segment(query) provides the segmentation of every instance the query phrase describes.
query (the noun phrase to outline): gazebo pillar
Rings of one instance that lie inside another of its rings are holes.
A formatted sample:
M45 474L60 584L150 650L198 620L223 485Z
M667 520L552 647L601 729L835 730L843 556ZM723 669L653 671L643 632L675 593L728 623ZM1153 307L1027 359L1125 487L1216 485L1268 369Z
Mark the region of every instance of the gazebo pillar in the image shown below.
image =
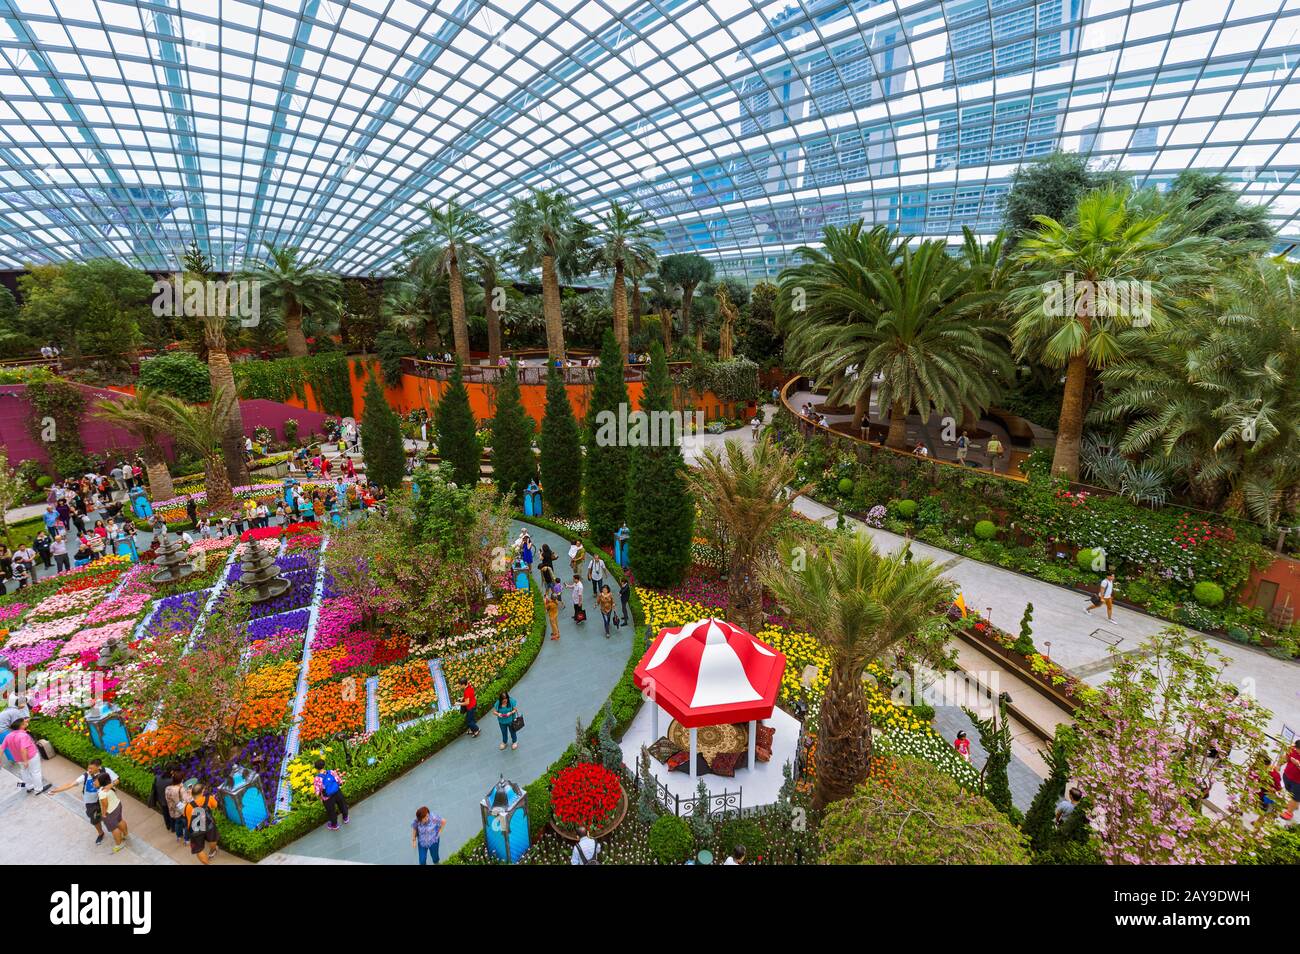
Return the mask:
M697 759L697 729L693 727L689 729L689 774L691 778L697 777L696 763Z
M653 700L651 700L652 712L652 742L656 741L660 738L659 729L659 705Z
M756 765L756 729L758 725L758 720L752 720L749 722L748 745L748 767L751 771L755 769Z

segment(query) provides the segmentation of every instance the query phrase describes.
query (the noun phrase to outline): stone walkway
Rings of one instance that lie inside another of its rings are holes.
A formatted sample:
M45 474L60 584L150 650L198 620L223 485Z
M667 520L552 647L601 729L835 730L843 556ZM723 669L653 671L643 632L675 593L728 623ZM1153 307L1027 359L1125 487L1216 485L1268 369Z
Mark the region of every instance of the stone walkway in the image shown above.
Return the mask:
M623 627L606 640L590 592L585 595L590 617L584 625L574 624L569 602L561 609L561 640L545 639L540 655L511 692L527 724L519 734L519 749L500 751L497 724L491 715L481 721L481 737L463 736L352 808L350 824L333 833L322 827L287 846L284 854L380 864L416 864L416 853L410 846L410 826L417 808L424 805L447 820L440 853L445 858L482 829L479 803L501 776L523 785L534 781L574 741L576 721L589 724L624 671L630 652L631 629ZM548 531L530 528L537 547L547 542L563 559L570 542Z
M967 715L960 707L952 706L936 707L934 726L946 740L953 740L959 731L965 731L971 742L971 763L978 769L982 769L987 760L988 753L981 744L980 735ZM1013 753L1008 772L1013 804L1022 811L1027 810L1042 783L1042 778L1016 754L1013 739Z

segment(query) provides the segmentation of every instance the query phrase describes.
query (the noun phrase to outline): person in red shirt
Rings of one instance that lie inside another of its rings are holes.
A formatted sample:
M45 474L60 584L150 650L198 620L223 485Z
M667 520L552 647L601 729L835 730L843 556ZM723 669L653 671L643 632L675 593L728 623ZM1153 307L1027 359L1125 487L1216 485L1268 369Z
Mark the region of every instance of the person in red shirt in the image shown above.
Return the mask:
M970 760L970 741L964 731L960 731L954 741L954 747L962 757L968 761Z
M462 701L460 707L466 718L466 727L472 737L478 737L480 733L476 717L476 695L474 687L466 677L460 679L462 691Z
M345 475L349 478L356 478L356 472L355 465L351 457L347 457L344 469Z
M1280 816L1286 820L1291 820L1297 807L1300 807L1300 738L1294 740L1286 758L1286 762L1282 774L1282 781L1290 797L1288 807Z

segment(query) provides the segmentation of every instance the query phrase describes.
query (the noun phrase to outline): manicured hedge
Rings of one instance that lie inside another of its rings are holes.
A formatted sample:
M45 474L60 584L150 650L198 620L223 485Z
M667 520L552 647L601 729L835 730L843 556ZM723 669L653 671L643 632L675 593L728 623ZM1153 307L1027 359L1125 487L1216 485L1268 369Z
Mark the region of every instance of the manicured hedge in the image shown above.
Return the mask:
M649 639L645 627L645 615L634 587L629 603L633 615L634 633L631 652L623 673L607 699L615 720L613 735L615 739L621 738L638 712L643 700L641 692L634 684L633 675L636 666L648 647ZM550 820L550 780L559 770L572 763L576 753L571 744L551 766L537 779L525 786L529 801L531 831L539 832ZM568 540L579 539L588 553L604 552L592 539L576 535L565 526L540 517L526 517L522 521L553 532ZM476 864L475 854L485 845L480 831L456 852L444 860L445 864ZM621 583L625 577L622 568L610 561L606 567L613 577ZM603 717L603 704L587 728L588 735L593 734Z
M465 716L454 710L442 717L411 727L402 734L402 745L390 756L374 766L349 766L343 789L349 803L358 802L422 762L465 732ZM249 830L230 821L218 810L219 845L230 853L257 862L326 822L324 806L316 799L292 811L276 824L259 830ZM88 740L51 719L33 718L33 733L39 737L50 739L60 754L84 766L91 757L99 756L121 776L124 790L137 797L147 801L153 785L153 772L127 760L98 751ZM506 666L501 676L479 691L479 699L494 700L501 691L508 690L521 678L539 654L545 633L546 619L539 588L533 587L534 623L519 654ZM480 704L480 711L485 714L491 705L490 700Z

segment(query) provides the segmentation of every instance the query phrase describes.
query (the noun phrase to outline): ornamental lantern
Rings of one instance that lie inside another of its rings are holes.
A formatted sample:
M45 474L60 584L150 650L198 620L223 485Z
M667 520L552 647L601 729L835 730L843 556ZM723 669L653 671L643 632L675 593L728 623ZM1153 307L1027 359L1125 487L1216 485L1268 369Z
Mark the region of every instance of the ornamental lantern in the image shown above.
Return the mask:
M224 814L233 821L249 829L254 829L267 820L269 815L265 796L260 784L260 774L237 764L232 767L230 779L219 786L217 792Z
M502 777L480 802L487 851L489 858L503 861L510 864L517 863L530 846L528 803L528 795L519 785Z
M10 692L14 687L16 683L15 677L13 672L6 660L0 658L0 698L2 698Z
M518 590L529 590L531 583L531 577L530 568L522 560L516 559L512 567L515 572L515 588Z
M543 508L541 491L535 480L531 480L524 493L524 510L525 516L539 517L543 515Z
M616 564L622 568L627 569L629 565L629 560L628 545L630 537L630 531L625 522L616 533L615 537L614 556Z
M144 488L138 486L130 490L129 494L131 499L132 507L136 517L142 519L147 519L151 517L153 513L151 504L147 498Z
M99 750L116 754L129 746L131 739L130 733L123 719L120 708L106 703L100 703L87 709L85 713L85 718L91 742Z

